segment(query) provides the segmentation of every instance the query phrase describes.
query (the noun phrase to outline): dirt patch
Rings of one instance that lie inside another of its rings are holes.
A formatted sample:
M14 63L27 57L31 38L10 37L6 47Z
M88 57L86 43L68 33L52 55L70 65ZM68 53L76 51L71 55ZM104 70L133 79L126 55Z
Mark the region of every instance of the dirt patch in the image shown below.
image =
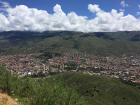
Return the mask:
M5 94L0 93L0 105L19 105L16 101L9 96Z

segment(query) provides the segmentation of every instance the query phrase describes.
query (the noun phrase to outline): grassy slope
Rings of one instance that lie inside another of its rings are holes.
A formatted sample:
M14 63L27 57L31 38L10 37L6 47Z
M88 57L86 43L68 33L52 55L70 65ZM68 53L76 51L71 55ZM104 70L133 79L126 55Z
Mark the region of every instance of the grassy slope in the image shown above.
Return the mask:
M73 73L69 73L67 74L63 74L56 76L56 79L63 81L68 86L75 89L91 103L91 105L140 105L140 99L139 101L140 94L140 90L137 88L130 85L127 85L116 79L113 79L106 77L92 76L83 74Z
M18 99L23 105L90 105L83 97L79 95L77 91L64 85L61 81L55 81L55 79L54 78L50 79L40 78L19 78L15 76L11 76L5 69L4 67L0 67L0 91L6 92L7 93L13 97Z
M32 78L19 78L11 76L8 74L7 76L7 73L3 67L0 67L0 91L1 89L6 92L7 92L14 97L18 98L21 102L25 103L25 105L140 105L140 99L139 101L140 93L140 89L139 89L134 86L122 83L121 81L107 77L95 76L91 76L87 74L75 73L67 73L54 75L49 78L42 78L38 79Z

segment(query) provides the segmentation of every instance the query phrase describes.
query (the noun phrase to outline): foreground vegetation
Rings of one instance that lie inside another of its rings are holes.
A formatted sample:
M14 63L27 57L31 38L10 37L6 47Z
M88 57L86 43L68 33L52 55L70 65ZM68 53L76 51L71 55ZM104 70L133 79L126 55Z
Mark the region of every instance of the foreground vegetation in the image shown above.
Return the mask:
M43 78L39 79L34 79L26 77L24 78L19 78L15 76L11 76L7 71L5 71L4 67L1 67L0 70L0 89L4 92L5 92L14 97L20 99L18 100L22 102L22 104L29 105L89 105L87 101L73 89L66 86L60 81L55 81L55 79L47 79Z
M75 105L140 105L140 101L139 99L140 95L140 91L137 87L122 83L121 81L114 79L109 78L107 77L91 76L87 74L75 73L67 73L54 75L47 78L28 78L30 77L18 78L17 76L13 76L7 71L5 69L2 65L0 68L0 90L7 93L13 97L13 98L17 98L24 105Z

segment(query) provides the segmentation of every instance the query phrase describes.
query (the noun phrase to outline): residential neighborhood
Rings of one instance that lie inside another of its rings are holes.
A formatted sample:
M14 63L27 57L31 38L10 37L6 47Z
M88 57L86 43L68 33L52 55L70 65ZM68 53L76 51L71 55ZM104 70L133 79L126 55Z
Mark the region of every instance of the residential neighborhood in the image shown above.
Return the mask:
M5 65L6 67L11 73L16 74L22 77L25 76L31 76L35 77L42 76L46 76L58 73L65 72L78 72L87 73L91 75L95 74L96 75L104 75L109 76L115 78L119 78L126 81L130 81L136 83L140 83L140 57L138 56L129 56L123 55L120 57L112 56L108 56L100 57L102 56L89 55L82 53L83 54L75 53L65 53L61 56L53 56L52 58L46 59L39 58L39 55L41 54L26 54L12 55L8 55L0 56L0 63L1 65Z

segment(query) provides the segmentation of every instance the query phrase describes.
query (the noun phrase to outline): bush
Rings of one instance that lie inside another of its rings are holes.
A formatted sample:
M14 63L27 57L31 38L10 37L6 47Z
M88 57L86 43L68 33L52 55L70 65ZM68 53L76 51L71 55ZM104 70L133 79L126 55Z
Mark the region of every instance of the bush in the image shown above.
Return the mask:
M65 86L62 81L56 81L52 79L54 78L47 79L39 78L41 79L34 78L34 79L26 77L27 78L20 78L16 76L12 76L5 68L6 67L2 66L0 68L0 89L4 92L6 92L11 95L23 99L22 102L26 102L26 105L90 105L84 100L85 99L81 96L74 90Z

